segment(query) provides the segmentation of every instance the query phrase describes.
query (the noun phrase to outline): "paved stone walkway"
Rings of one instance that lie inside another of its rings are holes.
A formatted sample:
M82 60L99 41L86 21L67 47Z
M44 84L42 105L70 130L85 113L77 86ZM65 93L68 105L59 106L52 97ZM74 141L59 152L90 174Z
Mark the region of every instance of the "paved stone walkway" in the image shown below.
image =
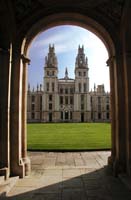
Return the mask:
M32 165L32 169L31 176L19 180L14 188L9 192L7 197L1 197L1 200L63 200L131 200L131 193L119 179L112 176L110 169L106 166L107 162L107 159L111 152L102 152L76 152L72 153L66 152L67 153L41 152L29 152L29 157L30 155Z

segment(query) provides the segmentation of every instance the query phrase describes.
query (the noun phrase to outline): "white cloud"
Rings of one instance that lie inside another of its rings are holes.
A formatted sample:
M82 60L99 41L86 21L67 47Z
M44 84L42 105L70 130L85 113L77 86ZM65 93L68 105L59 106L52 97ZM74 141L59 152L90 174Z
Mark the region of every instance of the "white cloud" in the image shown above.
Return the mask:
M39 48L44 46L44 47L50 44L55 44L59 42L63 42L61 41L65 40L65 36L61 34L62 35L58 34L60 35L56 35L50 36L46 38L36 41L33 43L33 47Z
M72 50L77 50L79 44L81 45L83 44L85 48L86 49L90 49L90 51L97 49L102 49L104 45L102 43L95 35L89 32L88 34L84 31L84 34L78 32L78 35L76 31L73 31L70 34L69 31L67 31L63 33L59 32L57 34L57 32L51 36L47 36L44 38L43 36L43 39L39 39L33 42L32 44L32 48L34 48L44 52L44 51L47 52L48 46L50 44L55 44L56 48L56 52L59 53L67 52L71 49ZM73 28L71 29L73 30ZM40 54L41 56L41 53Z
M109 84L107 84L107 82L109 83L109 75L108 70L106 66L106 61L108 57L108 54L106 49L104 45L100 39L95 35L90 32L88 32L84 28L82 32L80 28L78 31L78 27L76 28L69 26L71 27L67 27L67 31L65 28L64 31L56 30L60 27L55 27L57 28L53 30L52 34L44 36L39 38L32 43L31 52L35 54L38 58L42 59L47 55L48 51L48 45L51 44L55 44L55 50L58 57L58 62L59 60L59 56L60 56L64 53L69 53L69 55L72 51L76 51L76 55L77 53L78 45L84 45L85 53L88 58L90 71L89 69L91 84L96 81L96 84L100 84L104 82L107 86L109 91ZM66 65L66 59L65 61L65 67Z

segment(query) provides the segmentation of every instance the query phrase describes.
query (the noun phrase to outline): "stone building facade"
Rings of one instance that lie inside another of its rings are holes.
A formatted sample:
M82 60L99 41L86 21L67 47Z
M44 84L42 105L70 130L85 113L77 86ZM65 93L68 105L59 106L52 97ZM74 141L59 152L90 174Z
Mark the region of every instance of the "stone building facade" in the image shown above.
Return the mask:
M58 64L54 46L49 45L49 51L48 56L45 57L44 75L43 82L43 87L37 85L37 89L32 91L30 90L30 86L28 86L27 101L27 121L30 122L92 122L90 121L109 122L110 120L110 94L104 90L104 85L94 86L94 91L89 91L88 60L84 52L84 46L78 48L78 52L75 63L75 79L69 79L67 67L65 70L65 77L58 80Z

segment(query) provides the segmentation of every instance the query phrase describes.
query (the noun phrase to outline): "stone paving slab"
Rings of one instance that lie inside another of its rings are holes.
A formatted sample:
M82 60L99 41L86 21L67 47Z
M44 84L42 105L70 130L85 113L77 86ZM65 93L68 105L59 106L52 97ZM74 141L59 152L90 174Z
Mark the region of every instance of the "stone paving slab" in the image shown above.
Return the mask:
M28 152L31 159L32 167L32 171L30 176L24 179L20 179L14 187L8 194L6 197L1 197L0 200L62 200L131 200L131 193L119 179L112 176L111 170L107 166L107 159L111 152L102 151L102 152L96 151L98 152L55 152Z

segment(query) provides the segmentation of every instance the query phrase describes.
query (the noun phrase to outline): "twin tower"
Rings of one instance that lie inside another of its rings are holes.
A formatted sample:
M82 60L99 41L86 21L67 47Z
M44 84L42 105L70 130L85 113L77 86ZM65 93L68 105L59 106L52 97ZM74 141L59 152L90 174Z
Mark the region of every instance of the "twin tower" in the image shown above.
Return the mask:
M53 44L53 46L49 45L49 50L48 54L45 58L44 74L43 83L43 90L44 88L42 99L42 121L45 122L73 122L90 121L91 117L91 107L90 103L89 84L88 69L89 71L88 64L88 60L84 53L84 46L80 47L79 45L78 50L78 52L76 57L75 66L75 79L73 79L69 78L67 67L65 70L65 74L64 78L58 79L58 63L57 58L55 52L55 48Z
M49 45L49 50L48 54L45 58L44 74L43 83L43 91L41 84L40 91L38 86L36 91L28 89L27 102L27 121L30 122L91 122L89 121L96 122L110 122L110 94L104 90L104 84L94 87L94 91L89 91L88 62L87 58L84 53L84 46L78 48L78 52L76 57L75 66L75 79L69 78L67 67L65 70L65 75L62 79L58 79L58 65L57 58L55 52L55 47Z

